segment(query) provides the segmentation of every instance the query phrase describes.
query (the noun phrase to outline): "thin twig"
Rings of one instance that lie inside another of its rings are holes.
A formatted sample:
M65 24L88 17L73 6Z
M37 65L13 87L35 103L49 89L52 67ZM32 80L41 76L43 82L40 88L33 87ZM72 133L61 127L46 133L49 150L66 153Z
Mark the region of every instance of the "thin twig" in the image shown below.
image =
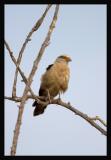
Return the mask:
M10 100L16 102L21 102L21 99L23 98L19 97L11 97L5 96L4 98L8 100Z
M27 36L24 43L23 44L21 49L19 53L19 55L17 60L17 64L19 67L22 57L22 56L27 44L30 40L32 35L36 30L37 32L37 30L41 25L47 13L51 6L52 5L49 5L47 6L45 11L41 17L36 23L31 30ZM16 68L14 79L13 88L12 93L12 97L16 97L16 88L17 80L18 72L18 68Z
M20 128L22 119L22 117L24 109L25 101L26 103L27 94L29 90L29 88L32 82L32 80L34 76L37 69L39 63L46 47L48 46L50 38L52 32L54 27L55 27L55 23L57 20L57 16L59 8L59 7L60 6L56 5L54 16L51 24L49 28L49 30L44 42L43 43L40 50L38 55L35 61L34 62L32 69L28 78L27 84L25 88L23 93L22 100L21 99L18 115L17 122L16 122L14 134L13 139L11 150L11 154L12 156L16 154L16 150L17 146L18 138L20 132ZM19 67L18 68L19 70Z
M106 128L107 126L107 124L98 116L94 116L96 117L92 117L91 119L96 121L97 120L101 122Z
M59 99L54 99L50 101L52 102L46 101L48 102L44 102L40 100L40 97L37 98L39 99L38 103L46 105L53 104L57 104L70 110L76 114L77 115L83 118L84 119L94 127L98 130L104 135L106 136L107 134L107 132L100 126L95 122L95 120L99 120L103 121L103 120L97 117L97 116L93 118L90 117L86 114L78 110L74 107L72 107L70 103L66 103ZM17 101L21 101L23 99L19 97L14 98L10 97L6 97L6 99L11 100L17 102ZM29 99L35 99L30 95L26 97L28 98L27 99L31 98Z

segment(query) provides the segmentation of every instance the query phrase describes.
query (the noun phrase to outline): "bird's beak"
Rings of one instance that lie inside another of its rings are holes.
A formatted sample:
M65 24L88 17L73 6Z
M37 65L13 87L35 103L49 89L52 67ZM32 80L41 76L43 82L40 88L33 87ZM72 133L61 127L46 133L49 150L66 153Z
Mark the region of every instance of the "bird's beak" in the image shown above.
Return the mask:
M68 62L71 62L73 60L69 57L66 58Z

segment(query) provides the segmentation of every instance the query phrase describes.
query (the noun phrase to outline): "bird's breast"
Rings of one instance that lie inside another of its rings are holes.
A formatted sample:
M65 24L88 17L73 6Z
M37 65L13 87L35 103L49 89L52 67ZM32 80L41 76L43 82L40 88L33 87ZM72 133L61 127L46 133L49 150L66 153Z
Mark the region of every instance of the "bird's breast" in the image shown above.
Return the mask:
M57 95L60 92L64 92L66 91L68 87L69 77L70 72L69 71L68 65L64 64L55 64L52 68L45 73L42 78L42 84L43 88L44 88L48 89L50 93L53 97Z
M58 65L57 67L58 69L56 73L57 82L59 86L59 88L61 92L65 92L67 90L68 86L69 79L70 73L68 66L69 65L64 64L62 65Z
M60 88L61 92L65 92L66 91L68 87L69 77L69 72L62 72L60 78L59 85L60 83Z

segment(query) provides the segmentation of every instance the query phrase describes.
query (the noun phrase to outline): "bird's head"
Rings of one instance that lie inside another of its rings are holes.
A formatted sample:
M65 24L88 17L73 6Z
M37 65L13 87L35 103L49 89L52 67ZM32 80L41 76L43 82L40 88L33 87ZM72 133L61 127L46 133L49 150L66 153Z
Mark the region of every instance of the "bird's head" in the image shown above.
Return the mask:
M62 55L58 57L57 60L59 61L60 60L61 61L62 60L68 63L68 62L72 61L70 57L67 55Z

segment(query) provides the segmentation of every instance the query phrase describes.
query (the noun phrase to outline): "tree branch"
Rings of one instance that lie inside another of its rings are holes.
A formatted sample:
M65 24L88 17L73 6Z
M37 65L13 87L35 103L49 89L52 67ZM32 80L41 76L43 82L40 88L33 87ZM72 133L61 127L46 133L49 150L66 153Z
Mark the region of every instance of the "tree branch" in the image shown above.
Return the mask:
M37 30L41 25L47 13L51 6L52 5L49 5L47 6L45 11L41 17L36 23L31 30L25 40L25 42L24 42L20 51L19 54L17 61L17 65L19 66L22 58L23 53L26 47L26 46L31 39L32 34L36 31L37 31ZM16 68L14 80L12 93L12 97L16 97L16 87L18 72L18 68Z
M37 101L39 102L37 103L46 104L46 102L43 102L43 101L45 97L41 96L33 95L35 96L31 95L27 95L27 98L25 99L33 99ZM18 96L14 97L5 96L4 99L10 100L16 102L21 102L22 101L22 97L16 97Z
M53 104L57 104L68 109L73 112L77 115L81 117L89 123L98 130L104 135L106 136L107 134L107 132L100 126L94 121L97 120L101 121L102 124L104 122L105 125L105 122L100 118L97 116L93 118L90 117L86 114L78 110L74 107L71 107L73 106L69 103L66 103L59 99L55 99L51 100L51 102L48 101L46 102L41 101L41 97L37 96L38 100L39 99L38 103L46 105ZM23 99L19 97L14 98L10 97L5 97L6 99L11 100L17 102L19 102ZM27 99L31 98L29 99L35 99L30 95L29 96L28 94Z
M86 114L82 112L81 112L75 108L70 105L70 103L64 103L63 101L59 100L55 100L51 103L60 105L70 110L76 114L77 115L81 117L91 124L91 125L101 132L103 135L107 135L107 132L96 123L95 123L93 119L92 119Z

